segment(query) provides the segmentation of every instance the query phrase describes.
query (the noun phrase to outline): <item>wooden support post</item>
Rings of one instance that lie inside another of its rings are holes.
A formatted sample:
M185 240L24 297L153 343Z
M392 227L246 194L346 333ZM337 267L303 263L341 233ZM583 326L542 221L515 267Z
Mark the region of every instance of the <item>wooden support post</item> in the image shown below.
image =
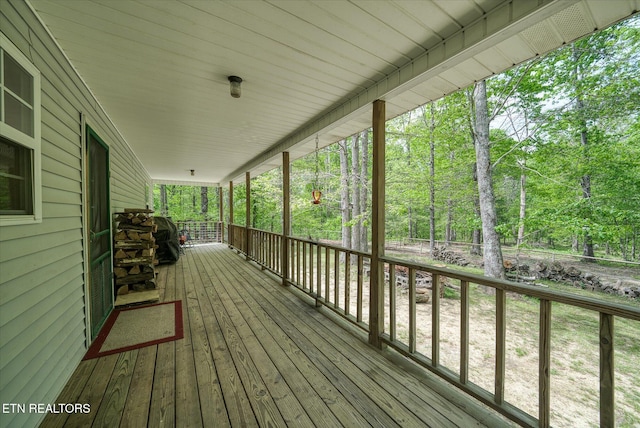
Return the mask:
M250 233L249 229L251 226L251 187L250 172L246 172L245 177L246 195L245 199L246 203L246 210L245 233L245 256L246 260L249 260L250 252Z
M610 314L600 313L600 427L615 427L615 404L614 359L614 346L613 342L614 334L614 316Z
M373 160L372 183L372 242L370 298L369 331L369 343L378 348L382 348L383 343L380 336L384 330L384 272L380 258L384 256L385 238L385 120L386 116L385 109L385 101L376 99L373 103L372 125L373 131Z
M284 286L290 285L289 278L289 240L291 232L290 197L290 161L289 152L282 152L282 170L283 192L283 236L281 246L281 262L282 284Z

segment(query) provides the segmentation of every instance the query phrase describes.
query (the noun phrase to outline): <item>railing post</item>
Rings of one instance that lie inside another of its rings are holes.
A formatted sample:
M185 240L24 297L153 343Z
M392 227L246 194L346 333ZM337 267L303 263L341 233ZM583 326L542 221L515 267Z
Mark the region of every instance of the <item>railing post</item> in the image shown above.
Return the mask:
M376 99L373 103L372 125L373 131L373 160L372 183L372 243L370 288L369 343L376 347L381 348L383 344L380 337L384 329L384 270L381 265L381 259L384 255L385 237L385 135L385 101Z
M281 263L282 285L286 286L290 285L289 278L289 241L291 232L290 199L290 161L289 152L282 152L282 172L283 194L283 235L281 245Z

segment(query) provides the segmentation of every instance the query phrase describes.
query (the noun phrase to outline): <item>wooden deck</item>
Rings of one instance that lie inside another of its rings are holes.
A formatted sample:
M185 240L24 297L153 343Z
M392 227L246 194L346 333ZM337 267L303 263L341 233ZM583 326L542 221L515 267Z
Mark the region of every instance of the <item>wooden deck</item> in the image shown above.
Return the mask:
M295 289L282 287L275 279L222 244L190 247L175 265L160 266L158 279L161 301L183 300L185 339L81 362L56 403L89 403L92 411L87 414L48 414L42 427L174 427L225 426L359 427L363 426L392 427L507 426L505 420L459 393L456 389L425 373L389 351L381 352L368 345L364 333L332 316L329 310L319 308Z

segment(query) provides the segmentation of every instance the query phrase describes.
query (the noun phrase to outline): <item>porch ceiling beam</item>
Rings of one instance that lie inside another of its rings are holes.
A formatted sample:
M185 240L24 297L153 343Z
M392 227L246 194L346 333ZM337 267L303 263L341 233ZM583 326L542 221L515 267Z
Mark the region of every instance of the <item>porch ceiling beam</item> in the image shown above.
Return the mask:
M449 68L457 65L479 53L523 31L533 25L579 2L579 0L506 0L482 17L435 45L427 48L425 52L375 83L371 86L310 121L288 136L278 142L268 150L260 154L224 178L222 182L236 179L248 171L277 156L306 139L346 122L350 118L364 114L375 100L386 100L444 72Z

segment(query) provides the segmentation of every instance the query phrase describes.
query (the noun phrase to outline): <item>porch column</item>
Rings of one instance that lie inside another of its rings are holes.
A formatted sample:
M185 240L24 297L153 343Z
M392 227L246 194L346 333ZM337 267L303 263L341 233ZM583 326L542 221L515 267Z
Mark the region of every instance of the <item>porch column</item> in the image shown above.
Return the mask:
M246 260L249 260L250 249L249 246L250 244L249 229L251 226L251 194L250 176L250 172L247 171L245 175L246 191L246 211L245 234L245 254Z
M236 245L235 240L233 228L234 219L233 216L233 205L234 207L233 198L233 181L229 181L229 214L228 237L228 241L229 245Z
M282 284L284 286L290 285L289 280L289 238L291 234L290 195L290 161L289 152L283 152L282 163L283 204L282 210L283 212L283 227L281 247L281 262Z
M384 256L385 238L385 108L385 101L376 99L373 103L372 125L373 131L373 160L372 183L372 239L370 289L369 343L375 347L382 348L380 336L384 329L384 270L381 265L380 258Z

